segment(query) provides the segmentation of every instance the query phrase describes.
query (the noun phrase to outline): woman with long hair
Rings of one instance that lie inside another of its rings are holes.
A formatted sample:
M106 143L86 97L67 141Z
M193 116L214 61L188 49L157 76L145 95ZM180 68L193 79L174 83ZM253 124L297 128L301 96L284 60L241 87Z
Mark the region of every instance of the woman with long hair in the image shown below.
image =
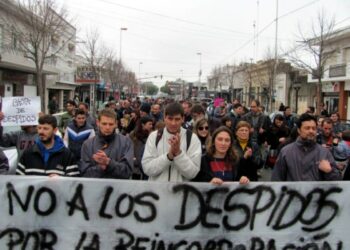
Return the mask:
M142 170L142 163L141 165L142 157L143 155L146 142L149 135L153 130L153 120L150 116L147 116L140 118L136 125L135 129L129 134L134 146L134 165L133 170L132 179L147 179Z
M258 176L257 172L261 161L261 156L258 144L254 142L250 139L250 131L251 127L249 123L245 121L239 121L236 126L236 130L235 134L236 136L236 140L233 145L233 146L236 151L238 155L239 160L237 166L238 171L237 172L237 178L240 178L242 176L246 176L249 180L254 181L258 181Z
M215 184L220 185L225 182L229 182L237 180L237 169L238 157L233 147L233 136L229 128L222 126L215 130L209 143L206 155L202 156L201 165L200 171L194 180L200 182L209 182ZM249 179L245 176L241 176L238 181L243 184L249 183Z
M210 135L208 121L206 118L202 118L195 123L193 131L198 137L201 143L202 151L202 155L205 155L206 153L206 148L210 141L211 136Z

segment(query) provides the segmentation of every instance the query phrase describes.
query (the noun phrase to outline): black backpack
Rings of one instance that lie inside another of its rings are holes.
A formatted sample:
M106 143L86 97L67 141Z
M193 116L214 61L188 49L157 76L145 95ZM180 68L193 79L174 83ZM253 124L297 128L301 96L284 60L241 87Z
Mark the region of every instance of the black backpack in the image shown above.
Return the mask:
M192 134L193 132L192 131L187 129L186 132L186 151L187 151L189 147L191 142ZM162 137L164 130L164 128L162 128L157 131L156 143L155 141L156 145L156 147L158 146L159 142Z

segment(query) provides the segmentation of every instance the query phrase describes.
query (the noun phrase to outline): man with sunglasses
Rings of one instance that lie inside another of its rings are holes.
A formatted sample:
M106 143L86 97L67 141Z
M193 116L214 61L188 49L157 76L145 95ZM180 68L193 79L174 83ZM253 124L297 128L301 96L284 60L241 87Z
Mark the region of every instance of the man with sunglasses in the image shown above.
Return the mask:
M205 112L205 111L201 105L197 104L193 106L191 110L192 121L192 125L191 130L194 125L195 127L196 122L200 120L201 119L206 117ZM215 130L216 129L221 126L221 124L220 120L214 117L209 117L211 116L207 117L210 133L213 133Z

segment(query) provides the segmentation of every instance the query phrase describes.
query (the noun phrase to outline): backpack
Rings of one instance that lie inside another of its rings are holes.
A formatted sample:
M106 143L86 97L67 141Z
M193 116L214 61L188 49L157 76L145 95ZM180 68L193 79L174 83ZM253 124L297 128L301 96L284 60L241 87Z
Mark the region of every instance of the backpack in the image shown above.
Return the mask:
M186 129L186 151L187 151L191 143L192 133L192 131L188 129ZM156 143L155 141L156 147L157 147L159 143L159 142L162 137L164 130L164 128L162 128L157 131Z

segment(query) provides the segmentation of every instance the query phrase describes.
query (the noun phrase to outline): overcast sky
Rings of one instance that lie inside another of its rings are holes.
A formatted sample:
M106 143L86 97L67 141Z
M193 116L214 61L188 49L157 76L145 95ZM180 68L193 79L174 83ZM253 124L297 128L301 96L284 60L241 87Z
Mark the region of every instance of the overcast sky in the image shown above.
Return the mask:
M203 73L200 81L205 82L212 69L218 65L237 63L244 61L249 62L251 57L256 61L262 59L266 53L268 47L274 48L275 32L276 0L131 0L56 0L68 10L70 17L74 19L73 25L77 27L79 39L83 39L88 29L97 28L101 36L101 40L109 47L113 49L119 58L120 52L120 27L126 27L128 31L123 31L122 38L122 58L128 68L134 71L141 78L150 77L156 75L164 75L163 79L149 79L161 86L165 80L174 80L178 78L183 78L188 81L197 81L200 64L200 57L197 53L201 53L202 67ZM309 32L311 25L320 10L325 9L329 18L334 17L338 28L350 25L350 0L279 0L278 47L282 50L286 50L291 47L299 37L298 26L302 28L305 33ZM261 30L258 39L254 39L254 34Z

